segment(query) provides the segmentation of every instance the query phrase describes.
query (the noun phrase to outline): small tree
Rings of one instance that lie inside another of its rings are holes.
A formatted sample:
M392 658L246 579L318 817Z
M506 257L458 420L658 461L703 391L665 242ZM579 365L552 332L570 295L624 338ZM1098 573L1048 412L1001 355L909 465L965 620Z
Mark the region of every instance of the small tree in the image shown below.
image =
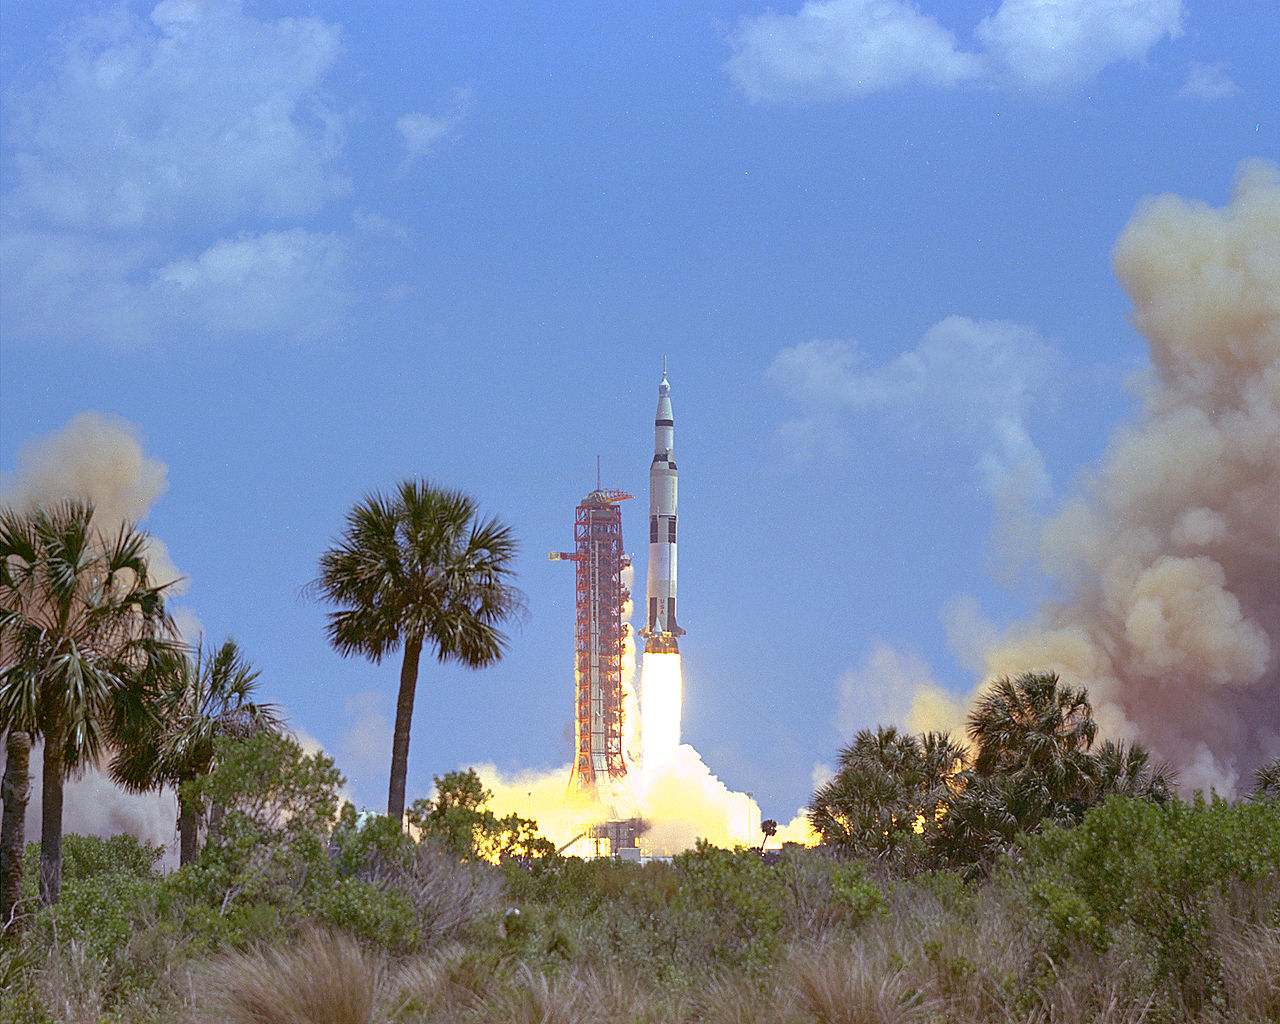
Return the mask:
M325 753L306 754L292 737L272 732L261 732L242 739L222 737L215 741L214 769L183 784L182 799L223 807L224 811L217 833L197 864L215 866L223 889L220 898L223 913L241 896L296 892L305 880L310 865L321 853L338 818L340 788L346 781Z
M201 807L183 796L183 785L209 772L214 765L218 738L245 738L257 732L279 730L283 724L275 706L252 701L258 672L252 668L233 639L226 639L219 648L206 650L201 643L193 653L173 659L156 697L154 716L147 717L123 742L110 767L113 780L135 793L168 784L179 794L180 864L189 864L196 856Z
M538 833L537 822L514 813L500 818L486 806L494 794L484 786L475 770L467 769L434 778L436 793L434 798L415 801L408 811L408 820L422 831L424 841L438 843L463 860L481 859L496 862L512 857L525 859L552 856L556 852L553 844Z

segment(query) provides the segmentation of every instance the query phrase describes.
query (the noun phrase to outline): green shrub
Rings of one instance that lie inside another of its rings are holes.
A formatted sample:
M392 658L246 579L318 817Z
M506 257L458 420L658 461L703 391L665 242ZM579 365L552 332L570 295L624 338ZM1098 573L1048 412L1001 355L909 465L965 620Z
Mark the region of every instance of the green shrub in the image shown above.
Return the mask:
M1229 804L1217 798L1157 805L1148 802L1115 797L1088 812L1075 828L1052 828L1025 840L1015 874L1034 913L1042 917L1058 950L1082 945L1104 953L1120 935L1133 933L1151 961L1155 976L1167 979L1171 994L1193 1012L1223 996L1222 964L1215 943L1215 916L1224 915L1244 923L1275 923L1280 912L1280 806L1264 801Z
M422 944L422 932L413 905L405 895L393 889L354 877L341 878L318 897L315 907L319 919L334 929L349 933L366 945L380 947L397 956L419 951Z
M63 837L63 883L106 873L114 873L143 878L153 878L158 863L164 852L161 846L144 843L129 835L119 834L106 839L90 836L68 834Z
M713 961L724 966L754 970L771 963L777 953L784 916L785 891L776 867L764 863L756 850L740 848L729 852L700 839L694 850L677 855L672 864L679 884L672 909L673 925L684 954L696 960Z

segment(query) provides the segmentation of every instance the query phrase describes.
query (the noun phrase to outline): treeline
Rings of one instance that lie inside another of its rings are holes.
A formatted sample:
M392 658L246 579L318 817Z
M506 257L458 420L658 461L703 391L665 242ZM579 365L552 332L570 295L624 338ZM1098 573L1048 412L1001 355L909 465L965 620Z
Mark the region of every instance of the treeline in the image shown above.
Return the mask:
M890 726L861 731L839 754L836 775L813 795L808 820L824 845L848 854L877 860L905 872L952 867L968 876L988 869L1022 837L1050 824L1070 825L1080 821L1085 812L1115 794L1163 805L1173 799L1177 780L1169 766L1155 763L1143 746L1106 741L1094 748L1097 728L1086 689L1064 686L1052 671L996 680L984 692L967 718L968 745L941 733L905 734ZM1258 771L1257 784L1261 792L1280 792L1276 762Z
M203 821L191 787L214 768L216 739L278 731L282 724L274 708L251 700L256 674L231 639L208 651L183 645L166 607L168 585L155 581L148 565L149 536L132 523L106 528L89 501L67 500L26 510L0 506L0 731L6 750L0 842L0 934L21 928L20 875L32 740L43 739L41 844L38 899L43 906L58 902L62 875L62 795L65 779L85 766L106 763L113 780L133 792L169 786L179 794L180 863L192 862ZM523 594L510 583L516 543L510 528L494 518L482 519L472 497L419 480L405 480L389 495L372 493L351 510L340 538L319 557L319 574L304 591L334 608L327 615L327 637L339 654L380 660L399 650L402 658L391 759L387 815L400 822L404 814L409 735L420 656L425 647L444 660L479 668L500 658L507 639L500 627L523 610ZM221 804L213 802L205 826L217 833Z
M386 816L358 814L338 799L342 778L328 757L307 754L285 736L266 733L221 741L216 765L189 794L222 814L194 861L164 876L155 870L160 851L120 835L108 841L68 835L61 900L32 913L24 933L0 947L0 1022L151 1021L487 1024L531 1022L730 1022L923 1021L975 1024L992 1021L1251 1022L1275 1020L1280 1002L1280 802L1265 793L1233 803L1217 798L1147 800L1113 794L1069 824L1044 822L978 874L916 868L904 860L851 857L832 847L791 849L778 859L703 844L666 862L639 864L559 857L528 819L493 815L480 780L465 771L437 779L434 797L414 803L411 835ZM28 899L36 896L39 854L35 843L28 848L23 885Z

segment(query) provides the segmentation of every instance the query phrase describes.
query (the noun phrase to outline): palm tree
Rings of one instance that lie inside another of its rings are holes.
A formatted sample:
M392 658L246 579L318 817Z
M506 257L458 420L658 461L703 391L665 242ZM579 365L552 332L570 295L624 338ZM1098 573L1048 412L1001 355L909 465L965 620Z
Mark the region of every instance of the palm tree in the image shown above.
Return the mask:
M0 789L3 793L3 817L0 826L0 936L15 927L21 892L22 860L25 843L25 815L29 794L29 758L31 739L29 732L11 729L5 737L6 765Z
M1009 808L1022 827L1033 828L1043 817L1077 816L1087 801L1095 764L1087 754L1097 732L1086 689L1063 686L1055 672L1026 673L1016 679L1000 678L982 695L968 717L968 732L976 747L972 770L979 776L998 782L1013 802Z
M929 822L937 820L938 810L950 792L951 780L962 761L962 750L944 734L931 733L921 737L899 733L895 726L879 726L874 730L862 729L838 755L838 770L832 780L813 794L808 810L809 822L825 844L859 856L871 856L890 861L909 861L914 838Z
M1280 756L1256 767L1253 774L1255 787L1250 799L1259 800L1280 800Z
M95 528L93 504L69 499L50 508L38 507L27 513L0 508L0 723L0 728L30 732L44 738L40 894L42 903L57 902L61 879L63 785L68 773L96 760L110 741L147 712L147 688L155 684L159 668L175 649L174 630L164 605L164 585L156 586L149 577L146 553L147 535L126 522L112 535Z
M221 737L246 737L258 731L279 729L283 724L275 706L251 701L258 673L244 657L236 642L228 637L219 648L206 650L201 642L193 654L183 654L173 662L157 695L155 713L137 733L124 739L109 769L114 780L128 790L142 792L167 784L178 794L180 865L186 865L195 859L201 813L200 803L183 793L183 784L208 773L215 763L215 741Z
M402 647L403 653L392 749L387 814L397 821L403 820L410 728L421 652L425 644L434 648L439 662L454 661L475 669L500 659L507 639L498 627L523 609L523 596L510 582L517 544L509 528L494 518L478 521L476 503L464 493L436 488L423 480L403 481L391 497L374 492L351 510L340 540L320 556L320 576L308 587L311 593L338 608L328 614L326 632L329 642L342 656L361 655L376 663Z
M1139 744L1105 740L1093 755L1093 790L1091 802L1098 803L1113 794L1165 804L1173 798L1178 774L1166 763L1152 765L1150 752Z

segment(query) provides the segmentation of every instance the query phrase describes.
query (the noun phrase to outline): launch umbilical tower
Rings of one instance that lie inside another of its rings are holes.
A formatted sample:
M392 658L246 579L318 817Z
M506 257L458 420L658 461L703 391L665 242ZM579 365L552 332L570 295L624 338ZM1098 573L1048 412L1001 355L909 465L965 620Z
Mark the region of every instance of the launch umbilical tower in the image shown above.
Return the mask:
M570 793L589 795L611 816L621 814L630 797L623 749L624 694L623 663L628 626L624 619L624 606L630 595L622 580L622 571L630 565L630 557L623 551L620 502L631 498L630 493L598 488L585 497L575 510L575 551L550 553L550 559L575 562L575 756L569 786Z

